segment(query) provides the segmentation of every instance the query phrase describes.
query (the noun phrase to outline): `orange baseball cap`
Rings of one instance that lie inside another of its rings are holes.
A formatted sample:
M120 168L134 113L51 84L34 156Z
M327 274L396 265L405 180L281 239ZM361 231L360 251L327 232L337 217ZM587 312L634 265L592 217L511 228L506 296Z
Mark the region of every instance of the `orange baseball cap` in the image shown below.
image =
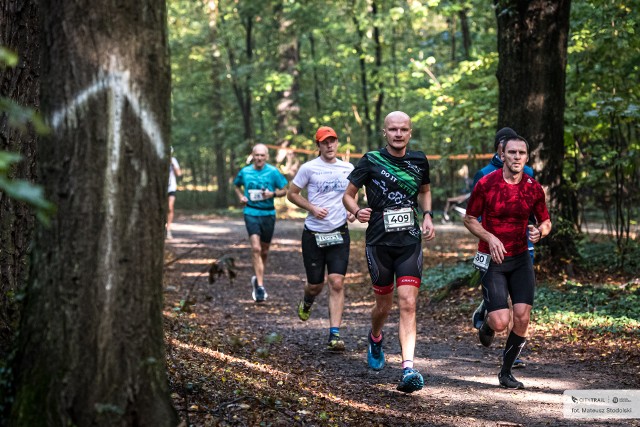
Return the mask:
M336 133L331 127L326 126L322 126L317 130L315 138L317 142L321 142L325 140L325 139L329 137L333 137L338 138L337 134Z

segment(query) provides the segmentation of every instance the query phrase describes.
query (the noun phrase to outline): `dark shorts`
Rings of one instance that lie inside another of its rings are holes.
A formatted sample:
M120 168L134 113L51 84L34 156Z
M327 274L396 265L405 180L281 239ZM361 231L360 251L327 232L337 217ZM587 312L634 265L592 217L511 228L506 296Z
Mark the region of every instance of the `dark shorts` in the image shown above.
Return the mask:
M388 294L393 292L394 276L396 277L397 286L408 285L419 287L421 282L423 258L421 244L420 242L406 246L388 246L380 245L366 246L366 254L369 271L375 294Z
M270 243L272 239L274 231L276 218L275 215L259 216L244 215L244 219L247 231L249 235L260 235L260 241L264 243Z
M168 192L168 197L173 197L171 196L175 197L176 193L176 191L170 191L172 192Z
M326 265L327 274L335 274L346 275L350 249L350 235L346 224L334 230L340 232L344 241L340 244L322 247L318 247L315 236L316 233L306 228L303 231L301 242L303 258L308 283L313 284L324 284L325 270Z
M521 303L533 305L535 289L535 278L530 253L526 251L518 255L511 257L506 257L500 265L492 261L487 271L482 277L483 295L486 307L488 312L508 308L508 299L510 295L513 304Z

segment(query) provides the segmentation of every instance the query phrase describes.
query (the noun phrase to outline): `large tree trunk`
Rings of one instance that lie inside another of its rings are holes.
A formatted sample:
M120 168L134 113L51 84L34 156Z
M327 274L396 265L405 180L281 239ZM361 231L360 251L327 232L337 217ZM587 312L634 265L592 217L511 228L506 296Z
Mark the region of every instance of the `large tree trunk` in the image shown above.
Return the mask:
M11 348L12 338L18 323L19 313L15 296L21 292L25 285L28 273L28 253L34 229L34 216L27 204L10 199L6 194L0 193L0 359L4 359ZM4 68L0 74L0 94L21 105L37 109L39 104L39 77L38 10L35 1L0 0L0 45L8 48L19 54L19 62L16 68ZM30 126L23 132L9 126L7 116L0 113L0 150L20 153L24 158L9 174L9 179L19 179L34 181L36 174L36 134Z
M40 145L40 172L47 196L59 208L50 227L39 227L14 366L16 393L11 422L17 426L174 426L178 422L168 394L164 352L162 306L163 243L169 158L168 153L170 81L166 29L166 8L162 0L141 0L133 2L44 0L40 3L43 20L41 108L53 131Z
M567 41L569 28L570 0L549 1L545 0L534 0L526 2L516 0L506 1L495 0L498 29L498 40L499 62L497 76L499 83L499 107L498 128L509 126L528 139L531 147L531 159L539 181L548 186L554 206L563 207L569 202L563 189L562 169L565 150L564 145L565 80L567 57Z
M548 188L552 208L559 216L554 219L556 225L568 220L577 224L578 213L574 195L563 177L563 165L565 150L564 137L565 83L567 56L567 43L569 28L570 0L549 1L545 0L520 1L516 0L494 0L498 25L498 40L499 62L497 76L499 83L499 106L498 129L505 126L512 127L530 142L530 159L538 180ZM550 245L555 259L570 259L575 250L572 240L563 236L559 243Z

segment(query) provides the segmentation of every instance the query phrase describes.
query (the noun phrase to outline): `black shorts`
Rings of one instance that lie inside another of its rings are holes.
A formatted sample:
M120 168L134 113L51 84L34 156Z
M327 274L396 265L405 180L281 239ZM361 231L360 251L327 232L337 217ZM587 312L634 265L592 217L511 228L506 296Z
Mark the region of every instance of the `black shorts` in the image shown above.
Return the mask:
M259 216L248 215L244 214L245 225L249 236L254 235L260 235L260 241L264 243L270 243L274 234L275 222L276 218L275 215Z
M487 271L482 277L483 295L486 307L488 312L508 308L508 299L510 295L513 304L522 303L533 306L535 287L535 276L531 259L529 252L527 251L512 257L506 257L501 264L496 264L492 260Z
M175 197L176 193L176 191L170 191L172 192L168 192L168 196L171 197L171 196Z
M340 231L344 243L330 246L318 247L316 240L315 233L305 227L303 231L301 242L304 265L306 272L308 284L320 284L324 283L325 271L325 265L328 274L336 274L345 275L347 271L350 247L350 235L346 224L332 231Z
M406 246L390 246L378 245L366 246L366 254L369 271L375 293L383 295L393 292L394 275L396 279L397 286L408 285L420 287L421 282L423 258L421 244L422 243L418 242L414 244Z

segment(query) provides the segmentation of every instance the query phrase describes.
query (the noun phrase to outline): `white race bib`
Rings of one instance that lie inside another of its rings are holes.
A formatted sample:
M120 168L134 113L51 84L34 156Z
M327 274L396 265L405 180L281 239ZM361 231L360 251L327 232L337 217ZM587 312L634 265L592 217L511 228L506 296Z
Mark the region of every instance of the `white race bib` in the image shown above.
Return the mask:
M340 231L334 231L336 232L322 233L315 233L315 237L316 241L318 247L322 247L341 244L344 242L343 238Z
M383 212L385 231L388 232L394 232L408 230L414 228L414 215L412 207L403 207L405 208L391 209L387 209Z
M491 260L491 256L488 254L477 251L473 263L474 268L479 269L482 273L486 272L489 266Z
M250 189L248 190L249 196L249 200L252 201L260 201L265 200L264 195L264 190L260 189Z

